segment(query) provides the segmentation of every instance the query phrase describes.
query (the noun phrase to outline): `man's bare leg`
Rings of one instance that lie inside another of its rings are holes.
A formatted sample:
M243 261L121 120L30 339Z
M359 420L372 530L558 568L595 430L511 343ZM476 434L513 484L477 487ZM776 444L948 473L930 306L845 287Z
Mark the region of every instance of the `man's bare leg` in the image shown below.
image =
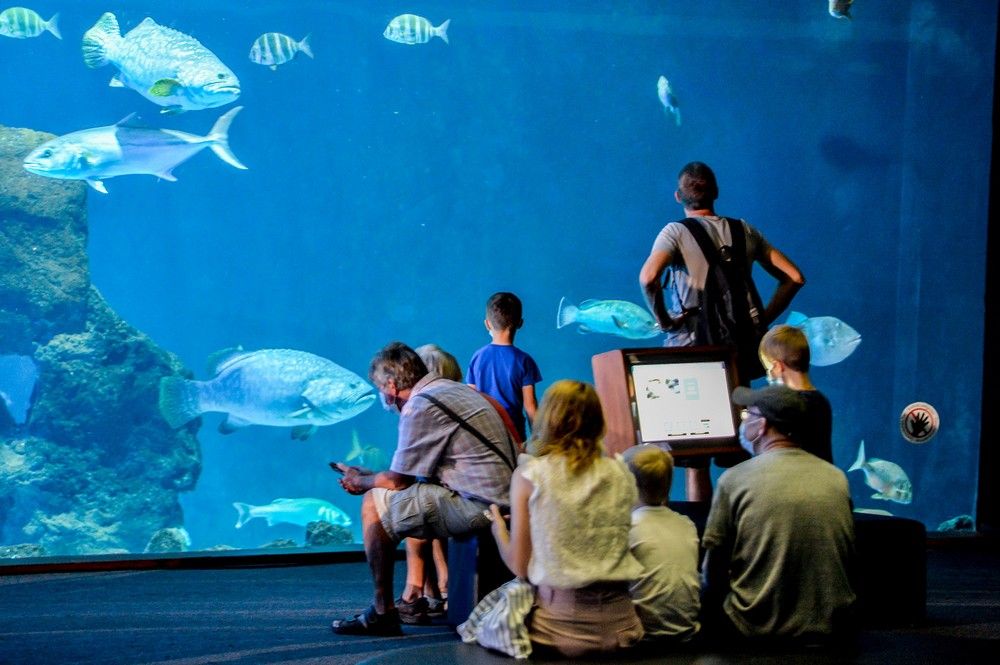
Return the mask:
M374 588L374 605L377 612L383 614L394 608L393 591L394 554L396 545L383 528L369 491L363 497L361 513L363 538L366 555L372 573Z
M688 501L711 502L713 492L711 483L710 468L707 466L703 468L690 467L686 468L686 497Z

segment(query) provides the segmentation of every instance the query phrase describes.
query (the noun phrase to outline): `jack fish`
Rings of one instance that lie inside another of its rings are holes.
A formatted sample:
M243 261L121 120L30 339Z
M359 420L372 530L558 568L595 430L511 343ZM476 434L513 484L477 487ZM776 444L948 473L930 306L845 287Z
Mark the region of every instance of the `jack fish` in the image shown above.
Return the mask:
M38 13L33 10L22 7L12 7L0 12L0 36L22 39L39 36L43 32L47 31L57 38L62 39L58 26L58 13L54 14L48 21L44 21Z
M387 26L383 34L386 39L399 43L410 45L427 43L435 36L440 37L445 43L449 43L447 32L450 23L450 19L444 21L441 25L434 27L426 18L411 14L405 14L393 18Z
M877 492L871 498L892 501L903 504L909 504L912 500L912 484L903 469L893 462L876 458L865 459L864 441L861 441L857 458L848 471L862 470L865 476L866 484Z
M349 527L352 523L348 515L341 509L326 501L313 498L299 498L293 499L279 498L264 506L257 506L244 503L234 502L233 505L238 512L238 519L234 528L240 528L253 518L264 518L269 526L279 523L288 523L306 527L310 522L324 521L337 526Z
M665 76L660 76L658 80L657 87L658 97L665 111L668 115L672 115L677 126L681 126L681 114L678 101L672 90L668 80Z
M561 298L557 314L557 329L573 323L579 323L579 333L596 332L616 335L630 339L644 339L654 337L662 333L646 309L631 302L619 300L585 300L578 307Z
M213 355L208 361L215 378L207 381L188 380L173 376L163 377L160 382L159 408L164 418L175 429L206 412L224 412L228 418L218 427L221 433L228 434L252 424L292 428L292 439L306 439L320 426L330 425L353 417L370 407L376 398L371 386L357 375L329 360L303 351L283 349L268 349L246 352L241 349L228 349Z
M853 0L829 0L828 6L829 10L829 14L835 18L842 19L851 19L850 9L853 2Z
M852 354L861 342L861 335L849 325L837 318L829 316L807 317L803 314L792 311L788 317L785 324L800 328L807 339L810 348L811 364L817 366L828 366L842 361Z
M115 15L109 12L102 15L95 25L83 35L83 58L88 67L97 68L112 63L120 72L110 82L111 87L130 87L152 102L163 107L160 113L172 113L216 107L235 101L240 96L240 84L235 74L212 53L193 37L158 24L148 17L123 37Z
M23 167L31 173L58 179L84 180L95 190L107 194L103 179L122 175L147 174L169 181L177 181L171 170L208 146L222 160L238 169L247 169L229 149L228 132L232 120L243 107L235 107L219 118L208 135L199 136L175 130L151 128L131 125L133 114L114 125L77 131L46 142L31 152L24 160Z

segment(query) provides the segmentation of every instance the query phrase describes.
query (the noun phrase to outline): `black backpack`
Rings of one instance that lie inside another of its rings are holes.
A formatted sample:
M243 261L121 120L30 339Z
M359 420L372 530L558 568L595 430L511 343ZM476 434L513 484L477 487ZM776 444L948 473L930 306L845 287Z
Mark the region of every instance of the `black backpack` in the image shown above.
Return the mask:
M761 299L752 279L752 266L746 263L746 240L742 223L729 217L725 218L730 231L731 245L717 248L698 220L687 218L680 221L694 237L708 265L707 279L696 310L686 310L695 316L695 345L718 345L736 347L739 381L745 384L766 374L758 356L758 345L766 329L761 320L764 310ZM684 257L685 263L690 264L688 257Z

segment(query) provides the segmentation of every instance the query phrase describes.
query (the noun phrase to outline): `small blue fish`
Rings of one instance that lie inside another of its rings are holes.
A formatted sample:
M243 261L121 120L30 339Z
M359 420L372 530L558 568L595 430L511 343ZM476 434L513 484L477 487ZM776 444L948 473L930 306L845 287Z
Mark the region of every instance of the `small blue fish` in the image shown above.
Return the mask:
M83 57L87 67L96 68L112 63L120 71L110 82L110 87L129 87L157 105L162 106L161 113L172 113L216 107L235 101L240 95L239 79L212 52L191 36L158 24L151 18L147 18L122 37L115 14L107 12L83 36Z
M447 32L450 23L450 19L444 21L441 25L434 27L426 18L411 14L405 14L393 18L387 26L383 34L386 39L399 43L410 45L427 43L434 37L440 37L445 43L449 43Z
M597 332L611 334L630 339L647 339L661 334L660 329L647 310L631 302L619 300L587 300L576 306L566 302L566 298L561 298L557 314L557 329L573 323L579 323L578 333Z
M102 180L116 176L138 174L149 174L168 181L177 181L171 170L205 148L210 148L222 160L238 169L247 169L231 151L228 142L228 131L233 118L243 107L235 107L220 117L207 136L199 136L175 130L148 128L131 124L134 114L114 125L77 131L46 142L31 152L24 160L23 167L31 173L58 179L85 180L96 192L108 193Z
M43 32L47 31L57 38L62 39L58 26L58 13L54 14L48 21L44 21L38 13L33 10L22 7L12 7L0 12L0 36L22 39L39 36Z
M210 357L210 369L215 375L210 381L193 381L174 376L163 377L160 382L159 408L169 426L177 428L206 412L227 413L227 419L218 427L221 433L228 434L253 424L292 428L292 439L306 439L320 426L330 425L353 417L371 406L376 398L371 386L357 375L327 359L307 352L287 349L266 349L250 352L239 349L226 349Z
M850 10L854 0L829 0L829 13L832 17L840 19L851 19Z
M895 463L877 458L865 459L864 441L861 441L857 458L848 471L862 470L865 476L866 484L877 492L871 498L892 501L903 504L909 504L912 500L912 485L905 471Z
M285 34L270 32L261 35L252 45L249 56L251 61L264 66L269 66L271 70L276 70L278 65L286 63L293 59L298 52L302 52L310 58L314 58L309 41L310 35L297 42Z
M337 526L350 527L352 523L351 519L343 510L324 500L312 498L279 498L264 506L257 506L244 503L234 502L233 506L238 510L238 519L234 528L242 528L249 520L260 517L266 520L269 527L277 523L288 523L306 527L310 522L324 521Z
M681 114L678 101L672 90L670 83L666 77L661 75L658 80L657 87L658 97L666 113L673 116L677 126L681 126Z
M352 444L351 449L345 458L346 462L363 467L376 472L388 469L389 464L385 453L379 448L373 445L362 445L356 430L352 430Z
M30 356L16 355L0 355L0 404L3 404L16 424L20 425L25 423L30 405L33 391L39 375L34 361Z
M817 366L826 366L838 363L850 356L861 342L861 335L850 326L839 319L831 316L807 317L801 313L792 311L788 317L785 324L802 329L810 347L811 364Z

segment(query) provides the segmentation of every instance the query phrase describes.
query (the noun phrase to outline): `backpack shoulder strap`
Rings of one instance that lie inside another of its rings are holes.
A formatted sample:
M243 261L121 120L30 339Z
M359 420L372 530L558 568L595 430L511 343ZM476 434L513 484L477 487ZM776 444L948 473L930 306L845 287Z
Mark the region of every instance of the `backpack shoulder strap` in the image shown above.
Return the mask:
M705 230L699 222L692 218L685 218L679 222L689 231L696 241L701 251L709 265L713 265L718 260L718 250L713 243Z
M507 433L507 439L511 454L511 458L506 457L496 445L488 439L478 430L472 426L441 401L433 396L422 393L417 393L414 397L421 397L432 403L453 420L461 427L473 435L503 460L506 465L513 471L516 465L517 456L515 447L508 431Z

